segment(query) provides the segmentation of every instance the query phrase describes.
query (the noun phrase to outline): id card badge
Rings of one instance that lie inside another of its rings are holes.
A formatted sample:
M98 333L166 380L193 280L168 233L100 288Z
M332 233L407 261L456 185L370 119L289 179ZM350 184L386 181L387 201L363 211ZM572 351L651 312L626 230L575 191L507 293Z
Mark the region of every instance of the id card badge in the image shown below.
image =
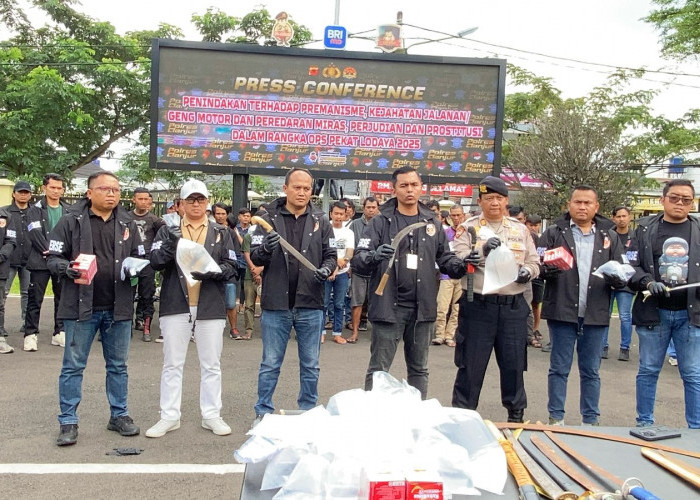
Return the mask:
M418 264L417 254L414 254L410 253L406 255L406 263L407 269L414 270L418 269L417 268L417 262Z

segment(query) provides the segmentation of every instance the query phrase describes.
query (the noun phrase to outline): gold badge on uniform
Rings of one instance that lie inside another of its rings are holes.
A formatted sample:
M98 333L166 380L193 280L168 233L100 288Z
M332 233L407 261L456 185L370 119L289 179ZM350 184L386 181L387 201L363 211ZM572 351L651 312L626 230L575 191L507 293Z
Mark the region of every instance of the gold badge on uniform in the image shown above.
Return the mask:
M426 225L426 232L428 236L434 236L436 232L436 228L434 224L430 223Z

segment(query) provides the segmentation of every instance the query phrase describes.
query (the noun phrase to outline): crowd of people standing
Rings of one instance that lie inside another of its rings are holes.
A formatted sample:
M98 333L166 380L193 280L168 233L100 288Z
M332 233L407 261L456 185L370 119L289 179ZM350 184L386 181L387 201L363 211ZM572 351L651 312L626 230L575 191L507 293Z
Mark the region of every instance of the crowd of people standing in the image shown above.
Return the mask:
M299 357L299 410L307 410L317 405L321 346L327 333L337 345L353 345L371 323L370 354L364 389L372 390L374 372L389 371L402 341L408 382L426 399L429 380L428 352L431 345L453 347L456 370L452 405L476 410L492 352L499 367L502 404L510 422L522 422L528 402L524 379L528 345L551 353L547 388L549 425L563 425L568 378L576 351L580 383L580 424L599 425L600 364L609 355L608 328L615 301L622 326L618 360L628 362L634 324L639 340L639 371L637 377L637 426L653 425L657 379L671 343L685 392L687 425L700 428L700 387L696 335L700 322L697 288L674 292L673 288L698 282L700 259L691 242L700 237L700 222L689 214L696 198L692 183L677 179L665 184L661 198L663 212L636 221L636 230L630 229L631 209L619 205L608 218L599 213L597 191L588 185L573 186L567 210L540 234L541 218L509 203L508 187L502 179L488 176L478 184L478 212L467 214L459 203L442 212L438 203L420 203L422 180L416 171L407 167L393 171L393 197L381 204L373 197L364 198L360 218L351 199L338 200L326 214L312 205L313 177L309 171L295 167L284 177L283 196L260 208L256 215L265 222L252 225L250 209L233 210L223 203L210 204L210 192L202 181L188 180L162 218L152 213L152 195L144 188L135 189L130 212L120 204L120 180L108 171L89 177L86 196L71 206L63 202L63 178L49 173L42 182L43 197L31 206L32 186L21 180L14 187L12 203L0 211L0 354L12 352L4 325L4 299L16 275L21 288L23 351L37 351L39 314L49 280L55 293L52 344L65 349L59 381L59 446L77 443L82 376L94 338L101 340L110 413L107 428L127 437L141 433L129 415L127 361L133 330L141 331L141 341L163 343L163 364L160 388L160 419L144 433L155 439L179 428L183 371L189 344L195 342L200 368L201 426L219 436L232 432L221 416L221 356L224 339L251 340L259 300L262 347L255 421L276 410L272 401L289 341L294 331ZM204 248L216 270L185 272L178 256L184 241ZM492 252L512 268L512 279L493 288L488 275ZM79 254L96 256L97 272L88 285L74 263ZM557 248L571 255L570 266L555 266L543 261L543 254ZM634 274L596 273L611 260L631 266ZM129 257L146 261L135 276L123 277L123 262ZM547 321L550 342L543 346L540 321ZM150 337L157 310L160 337ZM241 332L237 313L244 312Z

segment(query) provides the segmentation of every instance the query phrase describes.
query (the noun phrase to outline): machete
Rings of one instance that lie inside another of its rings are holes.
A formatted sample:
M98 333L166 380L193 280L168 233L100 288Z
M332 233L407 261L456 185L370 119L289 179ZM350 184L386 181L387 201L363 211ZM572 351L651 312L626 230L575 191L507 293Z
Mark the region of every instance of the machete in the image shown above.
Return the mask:
M579 485L571 480L565 473L551 462L536 452L536 448L532 443L530 439L526 439L521 436L519 443L525 450L556 483L563 489L570 491L574 491L579 489Z
M700 287L700 283L690 283L692 284L688 284L672 288L667 286L665 288L667 292L674 292L680 290L692 288ZM651 296L651 292L649 290L645 290L642 292L644 299L643 297L643 302L648 298Z
M318 269L314 265L286 240L280 236L279 243L284 248L302 264L302 265L310 270L315 272ZM251 218L251 224L258 224L268 233L274 229L267 221L257 216Z
M550 431L559 434L565 434L574 435L609 441L622 443L644 447L649 447L649 442L640 439L624 437L571 427L554 426L542 424L510 423L500 422L495 425L501 429L509 428L512 429L521 429L531 431ZM668 446L655 442L653 445L655 449L700 459L700 453L680 448Z
M391 246L394 250L394 254L390 258L387 268L383 275L377 288L375 294L382 296L383 292L389 277L389 273L394 263L398 247L402 239L413 230L427 225L430 222L424 221L411 224L400 230L394 237L391 242Z
M544 431L545 435L554 443L573 459L586 468L590 473L603 480L622 492L623 498L633 497L639 500L660 500L658 497L644 488L639 480L635 478L630 478L625 481L599 466L576 451L553 433L549 431Z
M467 265L467 283L466 298L467 302L473 302L474 292L474 280L475 266L469 262ZM473 226L468 226L467 230L469 234L471 242L471 251L475 250L477 237L476 230Z
M514 478L518 486L521 500L539 500L539 495L535 487L533 480L515 451L512 445L504 436L501 432L491 421L485 420L484 422L489 430L500 445L505 454L508 468L511 474Z
M542 467L540 467L521 445L519 441L516 439L511 430L506 429L502 431L506 438L512 445L514 450L532 477L542 489L547 496L553 500L575 500L579 497L573 492L562 490L559 486L548 474Z

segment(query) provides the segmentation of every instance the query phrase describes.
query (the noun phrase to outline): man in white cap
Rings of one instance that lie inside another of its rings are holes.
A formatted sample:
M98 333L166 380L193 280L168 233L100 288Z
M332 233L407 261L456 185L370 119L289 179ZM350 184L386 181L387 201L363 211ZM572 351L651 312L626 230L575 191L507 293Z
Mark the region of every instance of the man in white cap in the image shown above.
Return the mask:
M180 194L184 215L179 226L165 226L160 228L151 247L150 261L153 269L163 272L160 302L160 324L164 341L163 345L164 361L161 379L160 412L161 419L145 433L147 437L157 438L180 427L183 370L190 338L194 334L201 370L200 394L201 426L217 435L227 435L231 433L231 429L220 416L222 406L221 393L222 380L220 363L223 341L222 333L226 322L225 283L236 275L237 269L235 252L230 234L225 227L209 220L206 214L209 192L205 184L198 180L190 179L183 185ZM191 284L185 278L185 274L176 261L176 252L180 238L202 245L220 268L221 272L190 272L197 283Z

